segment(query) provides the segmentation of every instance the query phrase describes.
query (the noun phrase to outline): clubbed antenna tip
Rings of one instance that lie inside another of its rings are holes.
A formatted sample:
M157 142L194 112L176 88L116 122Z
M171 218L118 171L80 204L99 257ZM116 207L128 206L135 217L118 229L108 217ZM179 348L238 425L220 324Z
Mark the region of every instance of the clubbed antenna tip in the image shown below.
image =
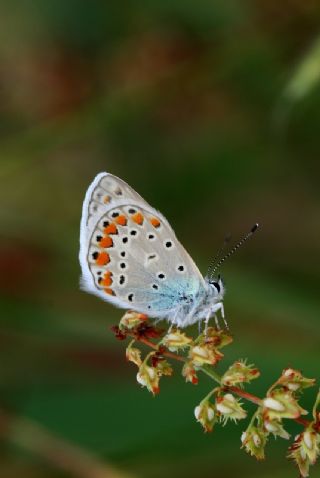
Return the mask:
M251 229L251 233L253 233L259 228L259 224L257 223L255 223L253 227Z

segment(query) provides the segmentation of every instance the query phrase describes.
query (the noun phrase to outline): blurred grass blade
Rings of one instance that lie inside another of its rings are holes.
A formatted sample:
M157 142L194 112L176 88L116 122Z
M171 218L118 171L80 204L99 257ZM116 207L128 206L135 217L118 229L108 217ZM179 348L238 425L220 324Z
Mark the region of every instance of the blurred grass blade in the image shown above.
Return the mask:
M320 79L320 38L317 38L313 45L297 67L284 91L284 98L288 101L293 102L301 100L315 88Z
M30 453L37 455L54 467L77 478L129 478L129 475L118 470L109 464L103 462L86 450L80 447L52 434L44 427L30 419L13 415L2 409L0 409L1 438Z

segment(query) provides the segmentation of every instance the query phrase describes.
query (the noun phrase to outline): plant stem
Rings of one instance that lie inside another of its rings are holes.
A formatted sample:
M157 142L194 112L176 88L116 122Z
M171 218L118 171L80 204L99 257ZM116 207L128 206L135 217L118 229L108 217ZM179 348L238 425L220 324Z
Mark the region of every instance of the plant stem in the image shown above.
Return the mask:
M200 369L201 371L213 379L220 385L221 385L221 379L222 379L220 375L210 367L205 365L203 366L201 366Z
M234 386L230 386L225 388L230 391L231 391L241 397L259 406L263 405L262 404L262 400L258 397L250 393L245 391L239 387Z
M184 362L188 361L183 357L173 353L169 351L165 351L161 354L163 355L170 358L183 362ZM145 344L146 345L154 349L154 350L158 350L158 345L143 337L139 338L136 338L135 340Z

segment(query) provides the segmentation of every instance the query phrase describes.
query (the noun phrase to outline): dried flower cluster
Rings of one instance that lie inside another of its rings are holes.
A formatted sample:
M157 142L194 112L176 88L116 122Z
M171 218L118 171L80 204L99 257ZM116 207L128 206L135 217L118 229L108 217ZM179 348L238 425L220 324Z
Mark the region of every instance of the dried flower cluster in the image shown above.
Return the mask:
M295 461L303 478L309 476L309 467L315 463L320 453L320 391L317 396L310 421L303 418L308 412L300 406L299 401L304 389L314 385L316 380L306 378L298 371L291 368L284 369L278 380L272 385L262 399L243 390L246 384L259 377L260 373L256 367L248 364L243 360L238 360L229 367L221 377L213 368L224 356L221 349L231 343L233 339L227 331L211 327L194 339L178 329L171 327L167 333L151 324L145 315L130 311L124 315L118 326L112 328L117 338L123 340L128 337L132 339L126 350L126 358L138 367L137 381L154 395L160 392L159 382L162 376L170 376L174 372L167 359L174 359L183 363L182 374L186 381L194 384L198 384L198 372L200 371L211 377L217 384L194 409L194 416L206 432L211 432L216 424L221 423L225 425L229 420L238 421L246 418L247 414L241 399L252 401L258 408L252 417L248 426L241 436L242 447L245 451L259 460L265 458L265 446L271 434L288 440L290 436L284 427L283 419L291 419L303 426L303 430L298 434L289 449L288 457ZM142 358L140 349L134 346L135 343L141 343L153 349Z

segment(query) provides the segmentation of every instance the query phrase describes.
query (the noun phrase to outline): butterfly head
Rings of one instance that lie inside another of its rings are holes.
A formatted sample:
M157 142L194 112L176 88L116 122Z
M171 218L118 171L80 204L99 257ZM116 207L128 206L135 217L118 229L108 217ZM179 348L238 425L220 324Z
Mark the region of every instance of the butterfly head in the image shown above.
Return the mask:
M214 296L215 301L221 301L223 298L225 291L225 285L223 280L219 274L217 277L207 277L206 280Z

